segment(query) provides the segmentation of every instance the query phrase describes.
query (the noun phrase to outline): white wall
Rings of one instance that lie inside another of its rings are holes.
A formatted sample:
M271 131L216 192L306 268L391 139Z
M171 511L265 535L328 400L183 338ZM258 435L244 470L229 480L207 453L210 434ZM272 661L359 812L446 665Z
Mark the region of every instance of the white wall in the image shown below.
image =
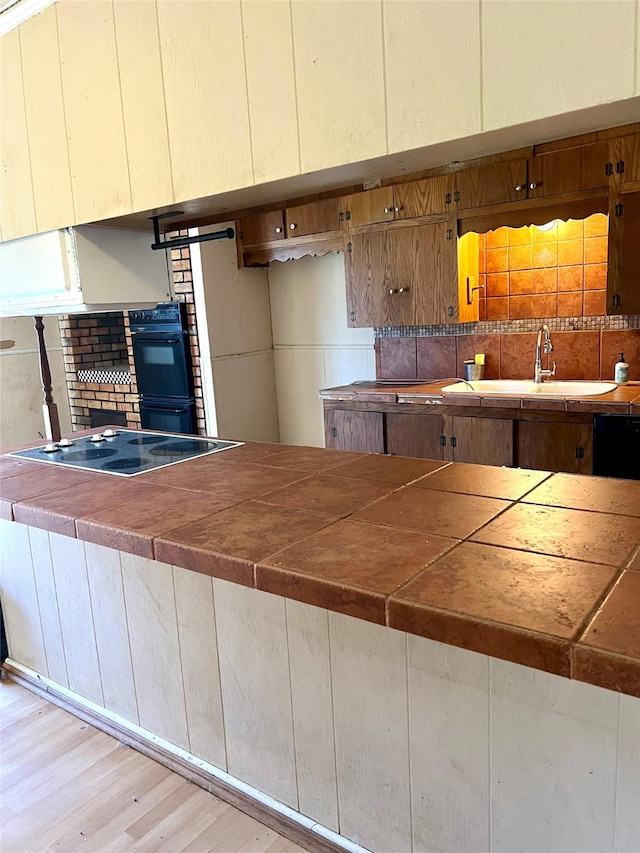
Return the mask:
M272 263L268 270L281 441L286 443L324 447L322 404L318 396L319 389L375 377L374 335L372 329L348 329L347 324L346 295L343 254L332 254L321 257L307 257L299 260Z
M3 446L37 440L45 435L42 408L44 397L40 375L37 337L32 317L0 319L0 442ZM60 336L57 317L44 318L45 330L45 339L52 376L53 394L58 407L61 429L63 433L71 431L69 403L66 386Z
M237 269L235 241L224 239L200 244L193 244L191 248L206 411L208 433L241 440L279 441L277 404L268 283L266 270ZM202 229L202 233L228 228L232 223Z

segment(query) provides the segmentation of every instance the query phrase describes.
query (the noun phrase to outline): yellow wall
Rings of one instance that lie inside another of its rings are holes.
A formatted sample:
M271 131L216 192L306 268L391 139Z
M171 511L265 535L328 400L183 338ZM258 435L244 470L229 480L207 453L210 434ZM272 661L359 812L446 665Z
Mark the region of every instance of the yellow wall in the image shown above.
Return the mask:
M489 0L480 6L479 0L140 0L61 0L0 39L0 237L5 240L32 232L116 216L454 140L640 96L639 0L526 0Z

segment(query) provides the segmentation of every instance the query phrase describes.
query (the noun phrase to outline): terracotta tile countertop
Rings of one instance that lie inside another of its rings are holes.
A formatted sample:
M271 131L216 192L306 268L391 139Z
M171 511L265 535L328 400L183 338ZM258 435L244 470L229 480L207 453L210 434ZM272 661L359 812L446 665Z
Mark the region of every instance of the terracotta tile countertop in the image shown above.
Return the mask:
M81 471L0 456L0 504L4 518L151 558L446 643L640 697L640 482L387 456L249 442L239 447L130 478Z
M436 381L421 382L417 380L396 381L392 380L377 380L358 382L343 386L320 390L319 395L324 400L359 402L401 403L410 404L513 408L577 412L636 414L640 409L640 382L632 382L601 395L565 398L559 397L521 397L485 393L481 395L467 394L441 394L441 388L463 380L448 379Z

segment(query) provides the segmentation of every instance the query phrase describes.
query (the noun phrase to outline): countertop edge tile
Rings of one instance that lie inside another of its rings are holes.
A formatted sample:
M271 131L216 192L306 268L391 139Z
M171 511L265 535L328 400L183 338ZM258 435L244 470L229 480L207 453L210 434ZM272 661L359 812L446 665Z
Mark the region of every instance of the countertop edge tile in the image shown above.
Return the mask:
M154 555L153 539L151 535L110 525L86 518L78 518L76 522L76 538L81 540L113 549L130 553L142 557L153 559Z
M0 497L0 519L10 521L14 521L13 505L13 501Z
M565 677L571 677L571 641L525 630L500 623L487 622L479 619L450 611L439 610L391 596L388 601L388 627L433 640Z
M573 649L572 679L640 698L640 660L623 656L616 653L577 643Z
M385 625L385 612L386 596L381 593L315 577L288 569L279 568L260 562L255 565L255 580L256 588L266 592L378 624Z
M63 535L76 539L75 516L69 516L57 511L53 511L25 503L18 502L13 504L13 510L14 520L20 523Z
M248 559L227 555L158 537L153 540L154 558L155 560L213 577L250 587L254 587L254 562Z

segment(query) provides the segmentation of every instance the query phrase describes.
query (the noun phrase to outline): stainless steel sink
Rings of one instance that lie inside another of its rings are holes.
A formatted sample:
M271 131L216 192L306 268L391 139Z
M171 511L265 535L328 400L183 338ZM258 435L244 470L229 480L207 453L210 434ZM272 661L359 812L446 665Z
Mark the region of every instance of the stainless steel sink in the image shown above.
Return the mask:
M535 383L530 380L480 380L467 382L459 382L442 388L442 394L483 395L494 395L514 397L588 397L601 395L611 391L617 387L615 383L609 382L563 381L546 381L542 383Z

